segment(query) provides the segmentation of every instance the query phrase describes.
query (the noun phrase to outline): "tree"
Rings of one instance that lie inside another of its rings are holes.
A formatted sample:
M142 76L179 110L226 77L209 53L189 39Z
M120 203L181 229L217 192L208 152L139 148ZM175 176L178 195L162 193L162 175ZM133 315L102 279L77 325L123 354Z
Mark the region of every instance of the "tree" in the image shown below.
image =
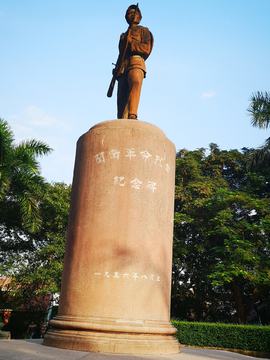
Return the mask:
M269 253L270 211L269 200L265 196L265 178L259 175L245 174L244 167L245 160L244 155L235 150L221 152L215 144L211 144L209 156L203 148L192 152L182 150L177 154L176 165L175 220L174 243L173 276L173 310L176 316L190 318L190 311L197 320L207 319L212 321L231 320L233 312L237 311L239 322L245 324L256 300L268 294L270 287L269 264ZM185 303L192 307L186 309L184 314L180 309Z
M5 260L2 264L2 273L8 274L14 278L11 286L14 295L13 300L9 299L9 304L14 309L22 307L29 310L34 307L47 305L42 301L48 292L53 293L60 292L66 239L69 209L71 186L63 183L56 183L50 184L46 183L43 197L39 204L40 215L42 219L42 223L39 231L35 233L23 232L10 232L10 237L6 239L5 246L2 246L2 254Z
M49 146L42 142L34 139L28 141L24 141L15 146L13 134L7 122L0 118L0 204L1 224L5 223L6 225L10 225L10 213L16 215L17 225L20 222L21 227L31 232L35 231L40 227L41 221L38 209L38 204L41 198L44 185L44 180L40 175L39 165L36 158L40 156L49 154L52 150Z
M6 275L13 278L11 286L13 293L13 308L18 308L22 306L26 309L37 303L38 296L49 291L54 292L59 291L61 282L62 271L70 196L70 186L61 183L57 184L47 184L41 175L37 157L48 154L52 151L49 146L40 141L34 140L24 141L17 146L14 142L14 136L7 122L0 120L0 274ZM7 297L10 305L11 297Z
M60 292L64 257L67 232L69 209L70 204L71 186L63 183L54 183L52 184L46 184L46 191L43 199L40 205L40 209L42 220L42 225L41 229L34 237L36 248L34 252L29 254L27 266L16 276L16 279L21 282L37 283L37 294L49 292L53 293Z
M255 127L262 129L267 129L270 125L270 93L266 92L259 92L252 94L250 105L247 110L251 118L251 124ZM264 169L268 173L270 169L270 138L266 139L265 144L256 150L252 149L249 153L248 158L248 169L254 170L258 169L262 170Z

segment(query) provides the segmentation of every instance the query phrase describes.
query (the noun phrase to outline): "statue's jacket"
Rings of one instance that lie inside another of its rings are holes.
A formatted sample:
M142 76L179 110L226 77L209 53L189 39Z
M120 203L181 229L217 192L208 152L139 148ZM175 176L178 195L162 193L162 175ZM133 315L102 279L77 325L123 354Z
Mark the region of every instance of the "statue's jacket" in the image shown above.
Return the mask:
M144 73L144 78L146 75L146 70L145 61L151 53L153 45L153 36L149 29L138 25L134 28L131 29L131 34L132 40L128 48L122 65L120 71L119 76L135 68L141 69ZM128 32L121 34L119 44L119 49L120 53L125 44L126 39Z

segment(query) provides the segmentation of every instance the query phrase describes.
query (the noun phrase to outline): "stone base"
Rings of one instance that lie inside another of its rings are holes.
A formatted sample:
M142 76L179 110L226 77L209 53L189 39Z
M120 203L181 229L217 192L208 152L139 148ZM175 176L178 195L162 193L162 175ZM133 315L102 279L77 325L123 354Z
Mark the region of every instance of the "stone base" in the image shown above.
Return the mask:
M50 321L50 329L44 337L44 345L76 350L120 354L159 355L179 354L180 347L174 335L177 331L170 322L170 306L174 201L175 167L175 146L165 135L162 130L151 124L135 120L119 119L97 124L79 138L77 145L63 274L59 309L57 317Z
M49 346L71 350L84 351L99 353L126 354L139 355L167 355L178 354L180 351L180 347L178 341L172 336L138 334L116 333L109 333L89 331L56 330L55 330L50 330L48 334L45 335L43 344Z
M92 321L86 321L81 319L69 318L59 316L49 322L53 327L47 332L44 338L43 344L49 346L72 350L94 352L118 354L149 355L171 355L180 353L180 346L177 340L173 335L177 330L169 323L152 322L105 319L95 319Z

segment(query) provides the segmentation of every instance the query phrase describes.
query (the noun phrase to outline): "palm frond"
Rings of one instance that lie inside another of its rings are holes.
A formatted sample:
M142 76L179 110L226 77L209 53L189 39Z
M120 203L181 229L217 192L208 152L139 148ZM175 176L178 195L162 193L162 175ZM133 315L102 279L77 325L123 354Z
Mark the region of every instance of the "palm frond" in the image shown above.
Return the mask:
M267 138L263 146L262 146L257 149L249 151L246 156L247 164L247 169L253 171L255 171L261 169L265 171L269 171L270 169L270 138Z
M32 233L36 231L40 228L42 221L41 217L39 213L38 203L35 194L34 194L29 191L24 191L22 195L18 197L18 200L20 204L20 208L22 220L22 224L25 229Z
M270 93L266 92L265 93L261 92L257 92L252 94L251 99L250 98L251 103L247 110L249 114L251 117L251 122L252 126L264 129L268 128L270 124Z
M14 154L12 166L13 166L14 171L18 172L31 173L38 173L40 172L40 168L39 163L33 153L30 151L25 150L25 148L20 146L16 146L14 150Z
M47 155L49 154L54 150L45 143L41 141L39 141L35 139L33 139L29 140L23 141L17 146L22 148L26 151L35 156L38 156Z
M10 127L6 121L0 119L0 202L7 198L19 204L22 224L24 228L31 232L37 231L41 224L41 220L38 206L44 193L45 181L40 175L40 167L36 157L49 154L52 150L48 145L41 141L33 139L21 142L18 146L14 144L14 137Z
M3 195L7 190L9 186L11 178L10 173L10 169L13 150L13 147L14 137L10 127L6 121L0 118L0 199L2 199Z

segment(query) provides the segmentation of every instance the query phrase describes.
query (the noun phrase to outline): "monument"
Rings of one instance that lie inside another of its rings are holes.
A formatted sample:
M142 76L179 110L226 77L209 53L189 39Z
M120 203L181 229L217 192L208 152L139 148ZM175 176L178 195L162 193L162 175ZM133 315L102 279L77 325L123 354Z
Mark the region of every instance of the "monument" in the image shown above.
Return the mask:
M149 56L153 47L153 36L149 29L138 25L143 17L137 3L137 6L132 5L127 9L125 17L129 27L127 31L120 36L119 47L119 54L113 74L113 77L108 90L107 96L111 97L116 79L118 81L117 104L117 115L118 119L137 119L137 112L143 79L146 77L146 72L145 61Z
M120 45L120 55L125 63L124 70L119 73L114 72L112 81L118 80L118 115L124 107L122 115L128 117L102 122L94 126L78 140L74 172L66 249L59 309L58 314L50 323L51 327L44 338L44 344L67 349L120 354L178 354L181 348L174 335L177 330L170 324L170 301L174 200L175 146L157 126L136 120L139 97L138 88L134 91L134 84L142 80L145 73L144 60L137 59L137 65L133 67L132 53L134 37L137 37L137 31L133 32L133 24L137 28L141 14L137 6L128 7L126 17L130 27L126 34L121 36ZM119 81L121 76L127 85L124 103L122 96L123 88ZM128 44L123 57L121 43L125 37ZM151 34L147 28L144 33Z

